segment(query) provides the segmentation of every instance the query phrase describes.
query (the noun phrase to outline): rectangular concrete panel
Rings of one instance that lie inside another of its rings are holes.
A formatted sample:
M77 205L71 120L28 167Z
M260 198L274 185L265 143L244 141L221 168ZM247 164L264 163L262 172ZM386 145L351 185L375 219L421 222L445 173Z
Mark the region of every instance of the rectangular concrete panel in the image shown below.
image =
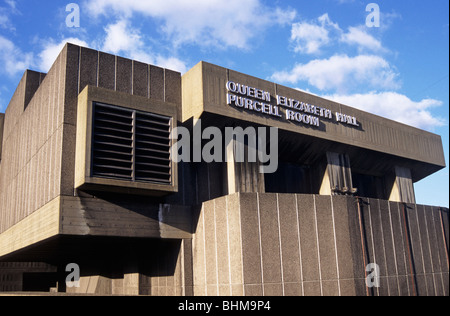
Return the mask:
M431 270L433 274L433 278L434 288L436 295L443 295L443 281L442 274L439 273L440 269L440 259L437 247L436 248L437 242L437 234L435 226L433 220L433 211L431 206L425 206L424 211L426 226L428 230L428 237L430 245L430 255L429 255L431 263Z
M278 207L279 227L281 248L282 266L284 287L286 295L287 285L285 284L292 283L301 289L299 285L302 280L302 268L300 260L301 256L300 251L300 240L299 235L297 211L296 196L294 195L282 194L278 194ZM291 287L292 291L295 291L295 287Z
M361 202L358 198L353 201L347 201L347 205L345 209L347 210L348 226L349 236L354 236L349 238L351 252L353 275L349 278L364 280L365 276L365 267L368 261L367 250L367 242L363 222L362 211ZM366 295L365 285L360 295ZM348 275L349 271L347 273L343 273L343 277ZM342 262L339 266L345 266ZM334 200L339 197L333 197ZM355 286L359 284L355 282Z
M165 97L164 78L164 69L154 66L149 66L150 80L150 98L153 99L157 100L164 101Z
M261 244L262 258L263 280L264 284L271 283L282 283L280 249L280 241L278 219L278 211L277 194L258 194L258 209L260 220L260 228ZM272 290L273 292L280 287L274 287ZM277 294L282 295L282 291Z
M132 61L121 57L117 57L116 64L117 62L116 71L116 91L132 94L132 75L133 71L132 66Z
M195 228L192 247L193 259L192 257L193 271L193 285L194 295L198 296L201 295L206 295L206 273L205 275L206 268L205 245L205 227L204 220L205 218L204 213L205 205L203 204L199 213L197 220L197 224Z
M193 256L192 247L193 239L184 239L182 245L183 248L182 251L183 260L182 273L184 280L183 284L184 288L184 296L193 296L194 294L193 285L194 287L193 270Z
M340 295L339 282L336 280L324 280L323 282L322 280L323 296L338 296Z
M229 249L230 271L230 279L232 295L243 295L244 293L243 285L244 281L243 276L243 246L241 228L241 210L240 195L237 194L226 196L227 202L227 221L228 243Z
M218 282L217 255L217 243L215 227L215 218L214 201L210 201L205 203L204 214L205 236L205 258L206 264L205 268L206 286L207 295L211 295L214 296L218 295L218 290L217 286Z
M66 55L65 74L64 78L65 84L64 89L64 97L63 101L64 109L64 122L69 124L76 125L76 119L77 99L78 95L81 91L79 85L79 75L80 71L79 67L80 63L80 47L68 43L62 53ZM85 67L83 71L88 71Z
M340 294L346 296L355 295L354 288L354 283L350 281L344 282L342 280L349 280L355 277L353 265L346 264L348 258L352 258L352 248L351 239L356 238L357 240L358 234L352 238L350 236L349 217L347 209L349 204L356 203L356 199L347 199L346 197L338 196L332 196L333 210L333 214L336 244L337 257L339 278Z
M320 280L318 252L317 226L316 221L314 196L310 195L297 195L298 219L300 235L301 255L301 263L303 274L303 281L316 281ZM306 294L306 286L305 288L305 296Z
M181 114L181 77L180 73L167 69L164 70L165 98L165 102L176 104L180 114Z
M323 291L322 291L320 282L318 281L304 281L303 284L304 292L304 296L322 296Z
M97 73L98 65L98 57L99 59L98 51L82 47L80 49L80 74L78 91L82 91L87 85L97 86L97 79L98 71Z
M416 274L424 274L423 257L420 233L418 219L416 207L415 205L407 204L406 210L408 226L409 231L410 235L410 241L412 249L412 253L413 267ZM415 238L411 238L412 235Z
M259 222L257 194L242 194L240 197L241 221L242 243L243 271L244 285L259 285L262 283L262 268L261 255L260 232L260 226ZM251 287L252 291L262 287L259 286L256 288ZM245 290L245 294L248 295L246 286Z
M388 275L389 295L394 296L398 296L399 294L398 273L397 268L395 251L392 228L392 223L390 215L390 211L389 202L387 201L380 200L380 212L385 254L386 265L387 275Z
M430 253L430 247L428 235L428 229L426 224L425 213L425 207L422 205L417 205L416 208L417 216L419 225L420 237L420 242L422 250L423 256L423 265L425 274L432 273L432 265Z
M439 255L440 267L440 272L447 273L449 270L448 251L446 253L445 239L446 239L445 235L445 231L443 228L443 223L440 209L436 207L432 208L433 217L436 233L436 237L437 247Z
M385 256L385 249L383 233L382 227L381 220L379 200L375 199L369 199L370 207L370 216L371 230L373 238L374 258L368 264L374 263L378 265L379 269L379 275L382 281L380 287L375 289L375 293L381 296L385 296L389 295L389 284L387 281L387 266Z
M132 86L133 95L136 95L149 98L149 85L148 78L149 80L148 69L148 65L140 62L134 61L132 63L133 70L132 68L133 77Z
M98 87L99 87L111 90L115 90L116 68L116 57L113 55L101 52L99 52L98 77Z
M441 217L443 229L443 233L445 238L445 244L447 248L448 250L449 248L449 229L450 231L449 222L450 220L449 211L448 209L440 208L439 208L441 213Z
M386 265L386 272L388 276L392 276L397 274L394 246L392 228L392 224L390 216L390 210L388 201L379 200L379 204L380 216L381 219L380 224L382 229L383 241L383 245L385 257Z
M335 239L334 235L333 216L332 211L331 196L316 196L315 199L318 235L321 275L322 280L338 280L338 274L336 258Z
M390 211L393 233L394 249L395 249L397 268L397 273L400 275L406 275L408 270L407 271L406 251L404 247L403 238L404 230L399 207L399 204L397 203L390 202Z
M227 218L227 201L225 197L219 198L214 200L215 218L216 228L215 232L216 238L216 242L217 270L218 268L217 277L218 277L217 282L219 286L219 295L223 296L227 296L231 295L230 280L230 269L229 246L229 242Z

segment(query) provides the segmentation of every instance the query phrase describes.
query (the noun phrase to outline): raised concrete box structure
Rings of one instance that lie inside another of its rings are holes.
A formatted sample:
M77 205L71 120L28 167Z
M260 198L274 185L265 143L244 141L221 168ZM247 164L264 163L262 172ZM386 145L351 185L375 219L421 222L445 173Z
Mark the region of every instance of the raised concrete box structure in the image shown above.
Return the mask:
M449 263L448 254L449 210L441 207L416 205L413 183L445 167L442 143L439 136L286 87L204 62L198 64L182 76L176 72L67 43L47 74L26 70L5 113L0 116L0 291L45 291L92 294L161 295L342 295L449 295ZM68 287L66 267L72 263L80 268L79 287ZM174 145L183 140L189 153L171 151ZM180 139L173 135L177 126L185 132ZM371 271L376 271L376 287L371 282ZM202 159L205 152L215 159ZM241 157L238 148L246 149Z
M177 192L177 164L170 160L168 151L165 163L164 154L160 152L173 145L173 140L168 137L164 140L159 136L150 137L150 135L141 136L143 144L155 146L155 156L157 149L159 156L145 164L142 162L143 166L158 165L160 173L170 168L167 178L158 177L159 173L148 177L154 177L154 181L128 181L136 177L136 173L143 172L138 170L140 161L145 161L143 149L133 148L128 156L125 145L129 144L133 147L137 147L136 140L139 136L137 129L130 126L131 130L130 134L117 127L125 125L127 121L137 121L136 116L145 111L152 110L152 115L148 118L155 120L154 125L161 126L162 130L157 130L158 135L168 134L173 128L173 122L177 120L177 114L176 107L144 97L131 96L125 93L117 93L111 94L110 90L89 86L80 93L78 100L77 139L75 176L75 189L103 190L110 192L115 190L119 192L132 193L162 194L166 192ZM120 179L106 176L109 169L114 167L119 167L125 172ZM123 147L118 149L109 145L113 136L123 141L119 144ZM131 176L126 175L127 167L131 172ZM129 155L131 159L128 163L127 159ZM107 106L114 103L115 107ZM131 115L128 120L125 115Z

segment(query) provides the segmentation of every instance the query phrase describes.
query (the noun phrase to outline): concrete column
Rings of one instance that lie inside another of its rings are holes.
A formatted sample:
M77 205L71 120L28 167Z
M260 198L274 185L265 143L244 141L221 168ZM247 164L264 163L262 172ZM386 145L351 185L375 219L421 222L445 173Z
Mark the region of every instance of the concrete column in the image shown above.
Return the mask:
M400 167L396 166L394 170L396 176L392 178L393 183L392 184L392 188L389 197L389 201L398 202L411 203L415 204L415 194L414 189L411 172L409 168Z
M137 265L132 263L124 268L123 287L123 293L121 294L128 295L139 295L139 282L140 284L139 272L137 268Z
M331 152L327 152L327 166L324 173L319 193L321 195L346 195L358 193L357 192L356 188L353 188L351 169L349 156L346 154L340 154Z
M241 193L265 193L264 173L260 173L260 165L258 157L256 157L256 162L249 162L249 147L244 144L244 161L242 162L237 161L236 152L236 147L237 143L236 140L231 140L227 145L226 149L227 165L227 174L228 194Z

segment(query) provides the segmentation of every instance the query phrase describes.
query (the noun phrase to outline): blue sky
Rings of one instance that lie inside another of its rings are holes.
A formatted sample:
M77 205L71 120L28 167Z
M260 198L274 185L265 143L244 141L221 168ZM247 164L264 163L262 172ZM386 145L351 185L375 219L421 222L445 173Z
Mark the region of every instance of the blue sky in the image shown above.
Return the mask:
M445 0L418 1L414 0L377 1L343 0L320 0L314 1L292 0L277 1L257 0L95 0L61 1L0 0L0 113L4 111L25 69L31 69L46 72L66 41L179 71L183 73L202 60L295 88L301 89L357 108L430 131L442 136L447 166L448 162L449 131L449 2ZM418 203L449 207L449 175L448 167L415 185ZM69 27L65 20L74 11L66 11L66 5L76 3L80 10L80 27ZM371 13L365 10L369 3L377 4L380 11L379 26L371 27L365 22Z

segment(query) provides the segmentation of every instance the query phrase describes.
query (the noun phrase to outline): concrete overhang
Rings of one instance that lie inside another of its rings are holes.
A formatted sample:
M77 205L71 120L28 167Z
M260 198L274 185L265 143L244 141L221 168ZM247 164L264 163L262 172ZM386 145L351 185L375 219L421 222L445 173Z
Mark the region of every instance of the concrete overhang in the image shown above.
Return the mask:
M411 168L414 183L446 167L441 137L432 133L350 107L313 95L205 62L201 62L182 76L182 105L181 122L202 119L202 126L272 126L280 129L280 147L288 149L288 155L298 158L307 156L311 157L320 154L327 150L343 151L351 156L352 168L367 172L380 173L393 168L397 163ZM291 106L296 102L312 105L318 109L330 110L332 117L311 114L311 117L317 118L319 122L318 126L287 119L287 110L309 114L304 111L297 110L279 104L278 95L282 101L292 100ZM270 115L231 104L227 104L229 94L265 103L273 108L278 107L279 116ZM245 95L229 91L228 82L255 89ZM356 120L357 126L337 121L337 112ZM263 97L263 93L270 95L270 101Z
M170 205L154 204L150 206L146 198L135 197L132 201L126 200L119 194L105 194L104 199L101 192L98 197L79 197L59 196L4 232L0 236L0 260L10 259L12 254L17 253L26 257L28 252L43 243L53 240L65 240L80 237L80 240L87 240L93 243L96 239L109 238L120 238L128 240L137 239L192 239L192 222L191 207Z

